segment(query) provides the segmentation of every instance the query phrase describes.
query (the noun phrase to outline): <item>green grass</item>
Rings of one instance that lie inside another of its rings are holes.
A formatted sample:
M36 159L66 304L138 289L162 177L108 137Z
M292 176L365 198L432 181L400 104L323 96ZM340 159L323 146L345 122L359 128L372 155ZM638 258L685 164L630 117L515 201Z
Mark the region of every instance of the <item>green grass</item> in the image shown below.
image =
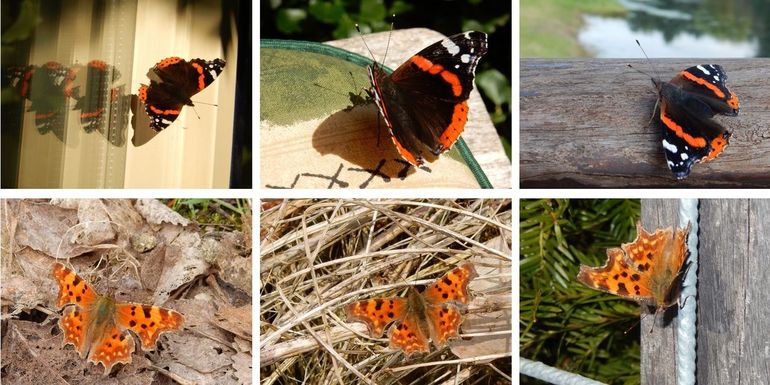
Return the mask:
M221 231L234 230L243 230L243 222L244 218L250 219L251 202L247 199L173 199L169 200L161 200L172 209L184 217L202 226L213 226Z
M578 45L577 36L583 22L581 17L584 13L603 16L625 16L626 10L615 0L521 0L520 10L521 16L520 43L521 57L543 57L547 58L568 57L585 57L590 55Z

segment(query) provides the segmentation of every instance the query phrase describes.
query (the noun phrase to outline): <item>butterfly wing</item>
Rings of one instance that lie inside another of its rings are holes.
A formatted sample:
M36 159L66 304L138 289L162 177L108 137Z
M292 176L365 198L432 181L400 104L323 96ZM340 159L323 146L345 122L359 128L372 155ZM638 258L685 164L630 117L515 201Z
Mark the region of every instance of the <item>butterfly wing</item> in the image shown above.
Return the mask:
M677 86L670 83L663 83L660 91L661 105L659 118L663 128L663 142L664 151L668 165L677 179L683 179L689 175L691 167L697 162L711 160L717 157L724 149L728 145L731 134L719 123L711 119L715 113L711 106L701 98L697 97Z
M663 83L660 89L661 107L660 118L664 131L663 145L667 163L677 179L682 179L688 176L692 166L695 162L714 160L729 143L730 134L722 125L711 119L716 114L736 116L739 111L739 102L737 97L726 85L727 76L722 67L714 64L703 64L685 69L678 74L668 83Z
M158 132L164 129L174 122L179 115L184 103L174 96L174 91L170 89L167 85L152 84L151 86L143 85L138 90L138 98L144 105L145 110L150 120L150 127L154 130Z
M467 286L472 279L478 276L472 263L466 263L461 266L451 271L441 278L436 281L426 288L423 294L428 304L436 305L448 302L465 305L470 302L470 296L467 290Z
M392 322L403 319L406 315L408 308L408 302L406 298L379 298L355 302L346 306L346 315L349 322L359 321L366 324L372 337L381 337L386 326Z
M579 273L577 277L578 281L591 288L638 301L654 301L654 296L651 289L648 285L649 279L642 280L643 272L638 271L632 264L621 248L612 248L607 250L608 259L603 267L593 268L585 265L581 265Z
M418 316L414 313L408 313L406 317L400 322L393 325L389 330L388 335L390 342L390 347L402 349L407 356L417 352L429 352L428 339L420 325Z
M452 303L445 303L438 305L430 305L426 306L426 314L429 326L429 332L434 345L438 348L442 348L448 339L459 336L459 327L463 321L461 313L457 306Z
M91 288L89 284L73 271L60 263L54 263L53 268L53 275L59 287L59 293L57 299L57 308L61 309L64 306L72 304L76 305L82 309L90 309L98 299L98 294Z
M103 338L97 341L91 349L89 354L88 361L97 365L101 362L105 369L104 376L108 375L115 364L120 363L127 364L131 363L131 356L135 349L135 344L131 335L127 332L121 330L113 324L108 329L104 330Z
M476 66L487 51L487 35L480 32L465 32L447 38L428 46L397 68L390 77L376 73L377 82L373 81L381 94L390 125L391 132L400 145L414 158L421 160L424 146L428 147L432 154L437 155L449 149L463 131L467 118L468 109L467 100L472 89Z
M226 62L221 59L217 59L210 61L197 58L189 61L176 57L169 57L158 62L148 73L148 77L154 82L168 85L176 90L179 97L188 105L192 105L189 98L201 91L213 82L219 75L225 66Z
M687 238L691 227L690 223L685 229L677 228L675 233L671 227L656 230L653 234L648 233L637 223L638 231L641 235L635 245L631 245L626 251L637 266L643 266L648 269L649 281L647 285L653 293L658 308L667 308L678 301L678 296L681 286L681 279L684 272L683 268L688 255ZM663 259L655 262L651 255ZM653 249L661 254L654 253L650 250Z
M68 305L77 305L75 306L68 306L59 320L58 324L64 335L64 344L72 344L83 358L89 348L87 338L84 332L87 328L87 324L86 320L91 319L91 312L99 297L97 293L91 288L89 284L73 271L60 263L54 263L53 268L53 275L59 287L59 292L56 303L58 308L60 309Z
M684 90L696 96L709 105L712 110L716 113L733 116L737 115L739 111L739 101L737 95L728 89L726 82L728 77L724 70L720 65L712 64L702 64L685 69L672 79L671 83L680 86Z
M116 305L115 316L115 321L118 326L125 329L129 329L139 336L143 351L149 351L154 350L159 336L165 332L179 330L183 326L184 320L183 316L176 311L156 306L133 303L120 303Z

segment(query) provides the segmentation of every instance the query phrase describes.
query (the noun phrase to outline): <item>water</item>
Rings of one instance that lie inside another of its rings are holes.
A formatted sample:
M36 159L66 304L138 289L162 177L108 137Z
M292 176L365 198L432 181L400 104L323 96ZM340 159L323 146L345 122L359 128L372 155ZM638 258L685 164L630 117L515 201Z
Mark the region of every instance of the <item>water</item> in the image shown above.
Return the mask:
M585 25L577 37L581 45L595 57L630 58L640 57L641 53L634 40L638 39L650 57L727 58L765 57L770 55L770 30L765 26L770 18L770 6L764 2L736 1L688 0L619 0L628 11L627 18L616 18L584 15Z

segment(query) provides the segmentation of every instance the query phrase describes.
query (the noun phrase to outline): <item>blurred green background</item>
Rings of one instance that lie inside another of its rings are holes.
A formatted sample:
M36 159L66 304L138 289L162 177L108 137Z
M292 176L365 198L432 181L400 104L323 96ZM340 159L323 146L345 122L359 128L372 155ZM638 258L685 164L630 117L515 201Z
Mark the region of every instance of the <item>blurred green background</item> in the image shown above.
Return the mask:
M543 57L548 58L583 57L642 58L641 52L633 41L639 38L650 57L701 57L714 58L737 57L770 57L770 1L764 0L520 0L521 22L521 58Z
M522 199L520 206L520 356L610 384L636 385L640 383L640 307L637 303L585 287L575 279L580 265L601 266L607 261L606 249L633 241L636 237L636 224L641 214L640 200L574 200L556 199L526 200ZM520 375L521 384L545 384L538 380Z
M511 100L512 32L511 27L512 3L508 1L482 0L454 1L400 1L367 0L359 1L333 0L290 1L272 0L260 2L261 12L260 28L261 38L303 40L319 42L356 36L355 23L359 24L363 33L390 30L392 21L396 30L417 27L433 29L447 36L470 30L485 32L489 35L489 52L481 61L476 73L476 85L480 92L507 154L511 158ZM413 47L415 53L425 47Z

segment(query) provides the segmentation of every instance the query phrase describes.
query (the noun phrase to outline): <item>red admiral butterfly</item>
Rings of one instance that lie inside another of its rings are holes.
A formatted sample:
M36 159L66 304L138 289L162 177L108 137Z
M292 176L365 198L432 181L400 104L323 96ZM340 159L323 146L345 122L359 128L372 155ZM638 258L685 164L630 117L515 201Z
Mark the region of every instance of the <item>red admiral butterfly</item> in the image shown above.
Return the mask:
M423 151L427 147L433 155L438 155L451 148L465 127L469 110L467 100L472 89L477 64L487 51L487 37L485 33L471 31L452 36L430 45L412 57L396 69L391 75L387 75L381 66L376 63L367 68L372 87L367 92L375 101L390 131L393 142L401 156L415 167L423 163Z
M663 130L663 138L662 142L668 166L677 179L684 179L689 175L692 165L698 162L709 161L717 157L727 146L731 133L711 118L716 114L735 116L739 111L739 102L737 96L726 87L727 76L720 65L712 64L704 64L688 68L680 72L668 83L655 78L651 79L658 92L660 107L659 117Z
M189 61L176 57L170 57L162 60L149 70L148 75L151 81L150 85L141 85L138 94L140 100L145 103L145 110L150 118L150 126L156 131L161 131L171 124L178 116L184 105L192 106L194 105L190 98L211 84L222 71L226 63L224 60L218 58L212 61L208 61L201 59L193 59Z

